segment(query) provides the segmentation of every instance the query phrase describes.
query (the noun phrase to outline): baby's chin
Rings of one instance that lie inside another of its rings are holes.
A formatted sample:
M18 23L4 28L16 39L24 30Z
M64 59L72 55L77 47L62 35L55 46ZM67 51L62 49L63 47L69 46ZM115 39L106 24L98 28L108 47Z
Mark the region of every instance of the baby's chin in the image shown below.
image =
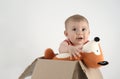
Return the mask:
M83 45L85 43L83 42L78 42L73 45Z

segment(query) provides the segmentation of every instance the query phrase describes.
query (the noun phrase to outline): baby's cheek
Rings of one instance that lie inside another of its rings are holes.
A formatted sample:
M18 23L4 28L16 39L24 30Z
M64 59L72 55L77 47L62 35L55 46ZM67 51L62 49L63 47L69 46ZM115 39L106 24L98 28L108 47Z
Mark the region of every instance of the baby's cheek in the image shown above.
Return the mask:
M85 38L84 40L84 44L88 42L88 39Z

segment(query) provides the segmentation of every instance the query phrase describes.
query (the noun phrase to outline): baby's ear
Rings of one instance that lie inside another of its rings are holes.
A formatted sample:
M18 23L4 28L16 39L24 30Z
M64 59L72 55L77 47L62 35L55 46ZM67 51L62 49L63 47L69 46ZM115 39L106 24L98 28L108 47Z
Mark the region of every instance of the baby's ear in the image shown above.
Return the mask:
M66 30L65 29L64 34L67 38L68 34Z

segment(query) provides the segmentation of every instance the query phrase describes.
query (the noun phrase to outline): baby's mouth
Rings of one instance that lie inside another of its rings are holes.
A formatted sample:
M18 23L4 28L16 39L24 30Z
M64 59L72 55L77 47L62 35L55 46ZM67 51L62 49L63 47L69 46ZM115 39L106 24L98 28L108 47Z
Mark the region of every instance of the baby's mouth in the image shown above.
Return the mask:
M79 37L75 39L79 40L82 40L84 38L82 37Z

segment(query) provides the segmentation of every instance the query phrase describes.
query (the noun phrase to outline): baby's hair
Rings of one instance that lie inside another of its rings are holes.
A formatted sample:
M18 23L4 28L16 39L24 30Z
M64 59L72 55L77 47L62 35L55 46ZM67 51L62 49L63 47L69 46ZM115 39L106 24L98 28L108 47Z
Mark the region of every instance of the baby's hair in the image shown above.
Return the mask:
M74 15L73 15L67 18L65 22L65 28L67 28L67 24L71 21L80 22L80 21L84 21L88 23L89 24L87 19L83 16L78 14Z

